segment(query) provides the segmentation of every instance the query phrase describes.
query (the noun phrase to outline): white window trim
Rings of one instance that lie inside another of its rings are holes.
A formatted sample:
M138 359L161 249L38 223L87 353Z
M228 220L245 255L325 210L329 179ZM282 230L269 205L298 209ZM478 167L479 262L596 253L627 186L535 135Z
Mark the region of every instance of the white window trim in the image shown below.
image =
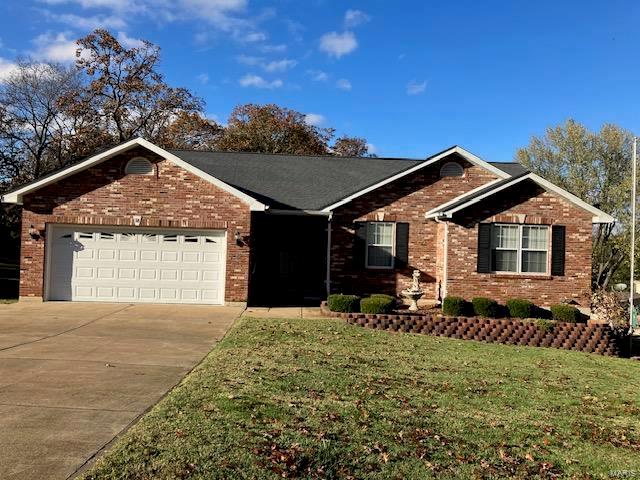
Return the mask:
M393 270L395 267L396 243L396 222L384 222L368 221L366 224L367 233L366 231L365 250L365 266L367 269L378 270ZM369 265L369 247L382 246L387 247L390 245L374 244L369 244L369 236L368 234L370 224L384 224L391 225L392 229L391 236L391 245L392 249L391 254L391 266L374 266Z
M498 223L493 223L492 226L490 249L491 247L491 265L493 266L493 250L506 251L512 251L515 249L496 247L494 243L493 228L497 226L518 227L518 245L516 251L516 261L517 271L490 270L493 273L504 275L516 275L539 276L549 276L551 264L551 229L549 225L531 224L520 224ZM523 240L523 227L543 227L547 229L547 248L543 249L523 248L522 244ZM522 272L522 251L547 252L546 261L546 268L544 272Z

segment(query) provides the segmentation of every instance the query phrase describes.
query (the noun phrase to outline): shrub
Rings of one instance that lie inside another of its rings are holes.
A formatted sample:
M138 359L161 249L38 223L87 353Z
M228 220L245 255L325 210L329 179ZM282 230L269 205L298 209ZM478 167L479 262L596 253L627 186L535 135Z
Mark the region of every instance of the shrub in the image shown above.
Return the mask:
M327 297L327 304L330 310L336 312L347 312L345 313L357 312L359 311L360 299L358 296L352 295L334 294Z
M372 296L367 298L363 298L360 302L360 310L362 313L373 314L382 314L391 312L394 307L395 301L394 297L387 298L380 296Z
M392 296L393 295L381 294L372 294L368 297L373 298L382 298L388 300L392 302L394 307L396 304L396 297Z
M495 300L484 297L474 297L472 301L473 308L475 315L483 317L493 318L497 318L500 312L499 305Z
M564 304L557 304L551 306L551 311L553 319L557 321L576 323L580 322L582 318L581 313L576 307L570 305Z
M449 296L444 299L442 305L442 311L444 315L449 316L466 316L469 310L467 302L463 298L454 296Z
M535 323L538 329L544 332L549 332L553 330L555 326L555 322L545 319L537 319Z
M511 299L506 302L507 307L509 311L509 316L516 318L530 318L534 315L535 307L533 303L525 299L517 299Z

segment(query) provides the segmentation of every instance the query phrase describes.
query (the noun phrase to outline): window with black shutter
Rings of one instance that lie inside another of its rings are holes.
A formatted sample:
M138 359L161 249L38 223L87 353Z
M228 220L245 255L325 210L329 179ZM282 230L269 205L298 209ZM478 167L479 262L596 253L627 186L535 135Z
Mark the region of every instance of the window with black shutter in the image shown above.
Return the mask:
M551 274L555 276L564 276L565 272L565 253L566 247L565 242L566 230L565 226L555 225L552 228L552 243L551 266Z
M407 266L408 262L409 238L409 223L401 222L396 223L395 254L395 259L394 268L403 268Z

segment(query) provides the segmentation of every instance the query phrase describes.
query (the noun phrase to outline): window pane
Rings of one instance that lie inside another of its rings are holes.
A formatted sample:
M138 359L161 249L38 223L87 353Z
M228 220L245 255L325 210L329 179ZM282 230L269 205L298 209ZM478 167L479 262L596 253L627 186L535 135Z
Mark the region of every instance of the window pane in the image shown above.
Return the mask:
M494 248L517 249L518 247L518 226L496 225L492 228L493 240L493 244Z
M522 251L522 272L545 273L547 269L547 252L533 251Z
M492 269L495 271L500 271L517 272L517 251L513 250L493 250L493 265Z
M392 245L392 237L393 225L389 223L369 223L367 232L368 240L369 245Z
M385 247L377 246L368 246L368 266L379 267L391 267L393 258L392 257L392 246Z
M548 227L544 226L523 226L523 242L522 244L523 248L530 249L545 250L547 249Z

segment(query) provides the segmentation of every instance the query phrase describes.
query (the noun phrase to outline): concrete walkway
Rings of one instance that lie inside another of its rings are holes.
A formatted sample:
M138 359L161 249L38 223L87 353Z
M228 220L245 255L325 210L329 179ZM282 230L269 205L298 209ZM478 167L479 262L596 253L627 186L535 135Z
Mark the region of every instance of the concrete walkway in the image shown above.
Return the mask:
M0 479L65 479L73 476L119 433L125 429L175 385L208 353L214 343L222 337L242 310L241 308L174 305L144 305L48 302L39 304L21 303L0 306L0 457Z
M243 317L263 318L322 318L323 316L319 307L248 307L242 314Z

